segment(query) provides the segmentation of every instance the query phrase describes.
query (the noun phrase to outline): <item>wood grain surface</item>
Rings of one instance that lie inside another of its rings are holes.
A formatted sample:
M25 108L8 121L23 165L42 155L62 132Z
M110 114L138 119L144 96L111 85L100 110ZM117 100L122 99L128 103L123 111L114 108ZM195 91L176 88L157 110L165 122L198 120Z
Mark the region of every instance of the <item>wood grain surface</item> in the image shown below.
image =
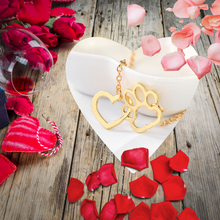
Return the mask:
M151 204L164 201L164 196L162 186L158 187L157 193L151 199L139 199L130 194L129 182L136 179L144 174L153 179L152 167L133 174L120 165L120 161L115 157L96 134L86 120L76 104L68 87L65 72L65 65L68 54L74 45L74 43L61 42L55 50L58 54L58 60L54 70L52 79L47 87L40 93L31 97L35 109L32 115L39 119L42 127L52 130L46 119L56 122L64 140L63 146L57 154L48 158L43 157L37 154L23 154L18 153L8 154L0 150L0 153L5 155L18 166L18 170L0 186L0 220L20 220L33 219L40 220L83 219L80 213L80 205L85 198L95 200L98 212L102 209L105 203L119 193L132 196L136 205L143 201L150 206ZM150 160L162 155L172 157L180 149L190 157L189 170L181 175L187 187L187 193L183 201L172 203L179 212L186 207L194 209L201 220L220 220L220 213L219 209L220 201L220 127L219 119L220 113L220 68L212 66L212 72L202 78L194 98L186 113L174 130L153 155ZM83 38L95 36L104 37L118 42L132 50L136 50L141 44L141 38L146 35L151 34L159 38L170 36L169 28L174 26L180 29L188 20L184 24L180 24L178 18L165 9L173 6L176 0L76 0L75 2L66 4L58 4L54 6L63 6L74 9L76 13L76 21L84 24L87 28ZM114 162L116 174L118 178L118 183L107 187L100 187L94 192L90 192L85 185L83 197L75 203L69 203L66 192L70 177L78 178L84 183L88 174L99 169L102 164ZM137 3L146 9L146 15L142 24L138 27L130 28L127 23L127 5ZM203 34L196 46L197 53L207 58L207 49L214 40ZM0 129L0 145L1 145L8 128ZM201 19L210 11L205 11L196 20L197 25L201 24ZM17 116L10 111L10 121L12 122ZM207 3L211 6L212 0L208 0ZM124 219L128 219L128 215Z

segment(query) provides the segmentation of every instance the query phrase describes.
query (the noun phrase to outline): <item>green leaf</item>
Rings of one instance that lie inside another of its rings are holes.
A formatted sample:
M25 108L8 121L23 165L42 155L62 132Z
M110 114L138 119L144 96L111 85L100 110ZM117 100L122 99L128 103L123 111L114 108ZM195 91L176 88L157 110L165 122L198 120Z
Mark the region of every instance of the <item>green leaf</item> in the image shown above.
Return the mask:
M11 21L6 25L11 25L12 23L16 23L21 25L23 24L19 21L17 20L13 20Z
M61 17L56 17L54 18L49 19L49 20L44 26L48 27L50 29L54 28L53 27L53 23L59 18Z
M31 25L27 23L26 23L22 25L26 28L31 27Z

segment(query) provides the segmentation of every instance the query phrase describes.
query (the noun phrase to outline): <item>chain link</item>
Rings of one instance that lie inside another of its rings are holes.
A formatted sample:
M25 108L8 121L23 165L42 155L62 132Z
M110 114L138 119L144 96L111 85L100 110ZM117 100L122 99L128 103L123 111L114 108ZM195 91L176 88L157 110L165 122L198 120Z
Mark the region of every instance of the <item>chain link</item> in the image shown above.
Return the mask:
M173 122L178 120L183 116L186 111L185 109L182 113L176 115L175 114L173 118L169 118L169 119L162 122L160 124L161 128L163 126L167 126L168 124L172 124Z

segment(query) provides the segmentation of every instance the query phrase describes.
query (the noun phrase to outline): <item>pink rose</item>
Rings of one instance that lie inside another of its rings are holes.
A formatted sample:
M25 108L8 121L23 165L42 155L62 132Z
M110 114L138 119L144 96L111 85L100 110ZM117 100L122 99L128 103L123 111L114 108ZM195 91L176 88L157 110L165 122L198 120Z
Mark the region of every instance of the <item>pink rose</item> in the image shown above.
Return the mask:
M10 47L14 50L25 50L29 48L30 48L29 42L32 40L32 37L24 32L20 30L14 29L8 29L8 31L2 33L2 38L6 46Z
M41 47L34 47L28 50L24 53L24 58L26 58L31 66L32 68L41 70L49 72L50 68L52 65L52 57L48 51Z
M32 26L27 29L27 30L31 32L36 35L39 39L41 39L44 44L48 47L57 47L55 46L59 43L58 42L57 36L49 32L49 28L44 26L41 27L37 26Z
M18 0L1 0L0 7L0 19L5 19L13 17L19 10L20 8L20 1Z
M62 40L72 42L75 40L79 40L79 38L80 38L84 35L85 29L86 28L82 23L78 23L74 22L75 20L75 18L61 17L54 22L53 27L54 31L59 35L60 35Z

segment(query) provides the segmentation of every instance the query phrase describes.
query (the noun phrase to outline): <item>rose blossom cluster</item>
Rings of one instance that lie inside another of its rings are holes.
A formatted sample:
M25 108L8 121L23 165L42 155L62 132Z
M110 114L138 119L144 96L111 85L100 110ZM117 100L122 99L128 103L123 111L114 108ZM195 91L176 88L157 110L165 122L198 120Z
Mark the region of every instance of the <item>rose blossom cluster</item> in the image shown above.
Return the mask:
M72 16L76 13L74 10L68 8L62 7L51 9L52 4L52 0L37 0L33 1L27 0L1 0L0 9L0 27L5 28L11 28L2 34L2 38L6 46L10 47L13 50L21 51L26 50L24 56L28 61L32 68L40 68L45 71L49 71L52 64L50 61L49 53L40 47L35 47L30 49L30 43L33 39L25 32L28 31L37 36L48 48L57 46L59 40L72 42L75 40L79 40L84 34L86 27L81 23L75 22L76 18ZM57 59L57 54L53 51L50 50L55 65ZM18 29L22 29L26 31L23 31Z
M161 61L161 65L165 71L178 71L187 63L199 79L211 71L211 62L217 65L220 65L220 0L215 0L210 9L213 15L206 15L202 20L201 24L202 28L198 27L195 23L192 22L185 25L181 30L177 31L175 27L171 27L170 30L172 33L171 37L172 43L177 47L177 51L168 54L163 57ZM204 4L206 0L179 0L175 3L173 8L168 8L167 11L173 12L177 17L181 19L180 23L184 23L183 22L182 18L189 18L194 19L200 15L200 10L208 10L208 5ZM186 60L185 55L183 50L190 46L192 43L195 47L199 37L200 39L201 32L209 36L213 36L215 31L215 42L208 49L207 58L200 56L193 56ZM134 5L129 5L127 9L128 21L129 26L135 26L140 25L144 18L145 14L145 10L140 6L132 4ZM161 49L160 44L156 37L149 35L142 38L142 45L143 53L147 56L152 56L160 52Z

